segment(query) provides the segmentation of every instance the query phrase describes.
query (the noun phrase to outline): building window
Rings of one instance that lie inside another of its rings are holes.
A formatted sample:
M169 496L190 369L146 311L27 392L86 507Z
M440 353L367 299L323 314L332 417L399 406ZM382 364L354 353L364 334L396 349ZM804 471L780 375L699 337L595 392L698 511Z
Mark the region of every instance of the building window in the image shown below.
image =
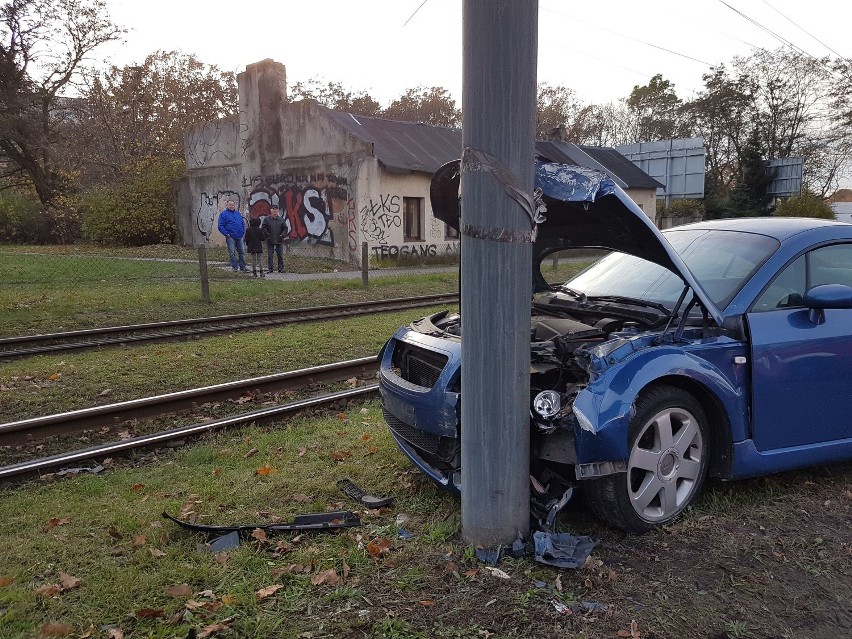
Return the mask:
M408 197L403 197L404 221L404 239L406 242L413 241L423 241L423 204L424 198Z
M453 228L446 224L445 225L445 240L459 240L459 233L458 229Z

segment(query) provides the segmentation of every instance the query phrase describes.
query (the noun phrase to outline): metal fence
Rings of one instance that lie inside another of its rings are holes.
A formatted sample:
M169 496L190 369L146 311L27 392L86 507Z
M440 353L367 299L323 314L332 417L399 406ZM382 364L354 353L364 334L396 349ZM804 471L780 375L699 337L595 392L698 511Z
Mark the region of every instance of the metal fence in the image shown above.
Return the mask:
M121 325L151 321L321 305L353 301L458 291L458 264L443 261L404 262L366 258L363 267L353 263L300 256L294 251L285 252L283 273L275 268L269 273L268 255L264 253L254 275L248 254L246 272L233 272L225 247L192 248L169 245L138 247L0 245L0 269L3 285L0 289L0 335L7 336L49 332L56 326L68 329Z

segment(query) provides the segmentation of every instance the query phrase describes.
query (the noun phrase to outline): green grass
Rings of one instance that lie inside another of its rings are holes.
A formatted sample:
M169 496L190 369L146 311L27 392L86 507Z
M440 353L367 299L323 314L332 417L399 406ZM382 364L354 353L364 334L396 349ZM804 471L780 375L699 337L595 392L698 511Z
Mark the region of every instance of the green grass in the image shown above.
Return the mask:
M40 356L0 363L0 423L180 390L377 354L380 348L399 326L439 309L418 308L407 311L315 323L286 325L255 331L245 331L213 336L197 341L134 345L93 351Z

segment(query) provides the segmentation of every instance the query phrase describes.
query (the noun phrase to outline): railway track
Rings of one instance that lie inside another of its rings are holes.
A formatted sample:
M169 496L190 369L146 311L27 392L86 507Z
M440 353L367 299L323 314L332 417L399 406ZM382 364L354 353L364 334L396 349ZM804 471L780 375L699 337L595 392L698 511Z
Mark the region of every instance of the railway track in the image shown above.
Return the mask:
M0 338L0 361L23 357L150 341L166 341L198 337L237 330L247 330L292 323L321 321L384 312L390 312L454 302L458 300L458 294L438 294L425 296L380 300L325 306L190 319L70 331L35 335Z
M373 378L379 364L374 356L194 389L25 420L0 424L0 446L20 446L39 442L62 435L72 435L104 426L116 426L126 422L191 409L203 404L243 396L247 391L268 393L300 389L317 384L329 384L359 378ZM87 460L102 458L129 451L157 446L220 429L281 419L307 409L332 405L358 398L365 398L377 393L377 384L368 385L246 412L221 419L129 438L0 467L0 481L36 475L48 469L61 467Z

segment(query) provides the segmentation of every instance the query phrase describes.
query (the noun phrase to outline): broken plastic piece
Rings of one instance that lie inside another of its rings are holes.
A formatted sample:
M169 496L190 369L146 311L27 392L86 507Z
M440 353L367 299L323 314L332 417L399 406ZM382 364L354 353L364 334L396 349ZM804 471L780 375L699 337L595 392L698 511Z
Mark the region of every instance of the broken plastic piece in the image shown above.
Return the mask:
M360 525L362 521L351 511L331 511L333 512L315 513L297 515L290 524L253 524L226 526L195 524L188 522L182 521L164 512L162 516L190 531L204 533L209 535L230 533L249 534L256 529L262 529L268 533L333 529Z
M555 534L539 531L533 534L535 549L535 561L562 568L577 568L583 566L597 542L586 536L576 536L566 533Z
M240 543L240 534L237 530L218 537L206 544L199 544L198 549L203 552L216 553L221 551L228 550L239 547Z
M392 505L394 501L394 497L377 497L368 493L349 479L343 478L337 482L337 487L345 494L356 502L373 509Z

